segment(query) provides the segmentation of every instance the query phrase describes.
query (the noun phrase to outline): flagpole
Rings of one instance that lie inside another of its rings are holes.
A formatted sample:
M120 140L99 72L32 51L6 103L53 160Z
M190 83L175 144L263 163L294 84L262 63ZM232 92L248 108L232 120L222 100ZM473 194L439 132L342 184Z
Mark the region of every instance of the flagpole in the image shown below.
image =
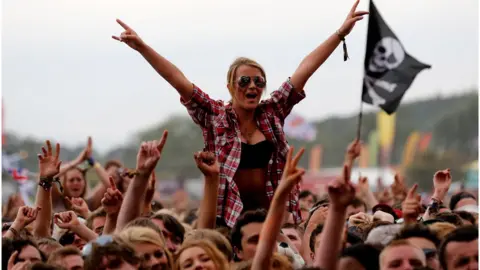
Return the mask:
M363 114L363 99L362 101L363 91L362 94L360 101L360 106L358 118L357 130L356 139L359 140L361 139L361 129Z

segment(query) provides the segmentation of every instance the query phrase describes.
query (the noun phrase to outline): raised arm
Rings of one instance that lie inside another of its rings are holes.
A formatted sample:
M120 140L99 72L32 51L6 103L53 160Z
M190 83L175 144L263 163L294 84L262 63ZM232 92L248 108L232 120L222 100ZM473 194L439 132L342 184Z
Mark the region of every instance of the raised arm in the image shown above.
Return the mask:
M341 27L325 41L312 52L304 58L297 69L291 77L291 81L297 90L301 91L308 80L318 68L322 65L338 46L343 39L351 32L356 22L362 19L364 15L369 13L365 11L356 11L359 1L357 0L351 9L345 21Z
M216 221L217 208L218 188L220 180L219 176L220 172L220 168L215 156L213 153L203 152L199 152L194 154L194 158L197 166L205 177L204 184L204 195L200 207L197 226L198 229L215 229Z
M60 150L60 146L57 142L55 154L53 151L50 141L48 139L46 142L47 150L44 146L42 149L43 155L38 154L39 166L39 174L40 178L39 183L40 186L37 188L37 192L35 206L42 209L39 213L35 223L34 224L34 237L47 237L51 236L50 227L52 216L52 189L54 178L59 173L61 162L59 159Z
M168 132L164 131L162 138L158 141L143 142L137 155L137 162L136 175L127 189L124 200L126 202L122 204L117 221L116 231L120 231L130 221L140 216L143 210L144 204L138 202L144 201L145 194L149 181L150 176L161 157L161 153L165 144L167 138Z
M193 85L178 68L150 47L138 36L136 32L121 20L117 19L116 21L123 27L124 31L120 36L112 36L113 39L123 42L133 49L139 52L156 71L161 76L172 86L176 89L183 99L187 101L191 99L193 92Z
M251 269L254 270L270 269L271 259L276 245L276 241L281 229L286 203L288 196L295 185L299 183L306 170L296 167L304 151L302 148L292 159L293 151L293 146L288 151L286 163L281 181L275 193L265 221L260 234L259 243L253 260Z
M117 222L118 214L121 207L123 201L123 197L122 193L118 190L112 176L109 179L110 187L107 189L101 202L104 209L107 214L105 223L103 231L103 234L111 234L115 232Z

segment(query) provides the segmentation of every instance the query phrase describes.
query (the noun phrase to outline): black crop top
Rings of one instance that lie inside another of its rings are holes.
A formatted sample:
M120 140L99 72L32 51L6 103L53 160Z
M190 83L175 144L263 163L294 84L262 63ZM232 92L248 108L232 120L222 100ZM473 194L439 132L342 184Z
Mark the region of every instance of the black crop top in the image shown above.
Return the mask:
M265 140L253 145L242 142L241 149L241 156L240 163L238 169L248 169L265 168L267 167L273 151L273 146L271 142L267 140Z

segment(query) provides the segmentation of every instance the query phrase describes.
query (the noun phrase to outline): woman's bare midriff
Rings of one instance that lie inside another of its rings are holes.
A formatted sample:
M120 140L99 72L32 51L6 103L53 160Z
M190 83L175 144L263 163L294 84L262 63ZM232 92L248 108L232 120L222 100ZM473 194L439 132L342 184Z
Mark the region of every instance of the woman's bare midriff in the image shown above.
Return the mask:
M243 211L251 210L255 210L261 208L268 209L270 203L268 198L266 194L266 169L261 168L257 169L238 169L234 177L234 181L238 187L243 205Z

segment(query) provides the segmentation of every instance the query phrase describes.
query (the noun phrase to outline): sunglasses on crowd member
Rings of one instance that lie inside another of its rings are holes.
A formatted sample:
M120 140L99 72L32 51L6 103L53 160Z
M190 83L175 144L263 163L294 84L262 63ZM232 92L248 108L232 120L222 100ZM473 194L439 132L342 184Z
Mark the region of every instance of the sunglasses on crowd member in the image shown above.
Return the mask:
M263 89L266 85L266 82L264 78L259 76L252 76L254 77L246 76L241 76L238 81L238 84L240 88L244 88L249 86L252 79L256 87Z

